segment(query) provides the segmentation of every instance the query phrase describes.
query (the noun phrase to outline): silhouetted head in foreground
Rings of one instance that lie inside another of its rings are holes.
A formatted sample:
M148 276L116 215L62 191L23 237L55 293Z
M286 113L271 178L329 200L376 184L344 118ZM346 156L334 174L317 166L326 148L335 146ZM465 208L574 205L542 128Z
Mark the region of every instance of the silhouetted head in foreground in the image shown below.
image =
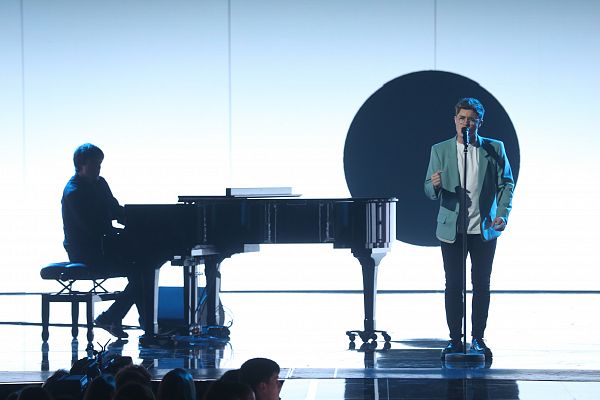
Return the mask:
M240 382L247 384L253 389L257 400L278 400L281 387L278 377L280 371L280 367L275 361L264 358L254 358L243 363L239 370L239 378Z
M196 400L196 393L195 386L192 375L182 368L177 368L170 371L164 376L159 385L157 395L157 400Z

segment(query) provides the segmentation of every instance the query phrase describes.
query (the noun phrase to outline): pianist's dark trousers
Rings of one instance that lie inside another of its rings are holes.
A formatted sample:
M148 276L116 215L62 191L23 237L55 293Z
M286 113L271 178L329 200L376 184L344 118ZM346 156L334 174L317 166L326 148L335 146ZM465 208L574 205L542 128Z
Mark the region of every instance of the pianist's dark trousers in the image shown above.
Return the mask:
M144 314L144 304L143 300L144 284L144 271L138 269L136 264L131 262L120 262L113 260L106 260L95 268L101 268L106 271L110 271L116 274L122 274L127 277L128 283L123 291L119 295L112 305L103 313L102 318L108 321L113 322L120 323L131 308L135 304L138 310L140 320Z
M78 254L75 252L69 252L69 259L73 262L83 262L92 271L98 271L98 273L109 273L113 276L120 276L128 278L128 283L124 290L120 293L112 305L102 315L102 323L120 323L135 303L140 317L140 323L143 327L143 319L146 314L145 306L148 302L144 295L150 293L154 290L155 280L155 270L160 268L167 260L166 257L156 254L150 254L140 257L135 261L128 261L131 259L130 255L124 255L114 252L107 255L89 257L84 254Z
M496 239L489 241L483 241L480 234L467 234L467 251L471 259L471 279L473 290L472 302L471 335L476 338L483 338L487 322L490 299L490 280L496 245ZM457 240L453 243L440 242L444 266L446 283L445 290L445 305L447 322L452 340L460 340L462 336L462 314L463 310L462 301L463 277L462 259L464 234L457 234Z

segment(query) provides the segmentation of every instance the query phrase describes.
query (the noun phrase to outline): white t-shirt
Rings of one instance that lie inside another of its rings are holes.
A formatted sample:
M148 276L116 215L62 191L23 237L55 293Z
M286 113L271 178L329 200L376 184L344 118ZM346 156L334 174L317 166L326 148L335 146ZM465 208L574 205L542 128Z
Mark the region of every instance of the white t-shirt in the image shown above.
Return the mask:
M479 206L479 201L480 189L478 183L479 151L479 147L469 145L467 149L467 184L468 224L467 234L479 234L481 231L480 225L481 221ZM460 177L461 187L464 187L464 145L457 142L457 148L458 168ZM460 233L464 232L463 225L463 216L461 212L459 218L457 231ZM459 193L461 204L462 204L463 195L462 190Z

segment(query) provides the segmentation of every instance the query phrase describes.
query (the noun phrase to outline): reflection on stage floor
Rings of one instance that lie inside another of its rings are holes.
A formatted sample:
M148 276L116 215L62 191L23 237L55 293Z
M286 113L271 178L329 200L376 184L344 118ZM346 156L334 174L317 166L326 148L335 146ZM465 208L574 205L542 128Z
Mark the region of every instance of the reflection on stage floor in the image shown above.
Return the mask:
M395 293L378 295L377 327L388 331L393 339L386 345L381 338L375 345L361 346L360 339L353 345L345 334L346 330L360 328L362 323L362 296L358 293L226 293L222 295L227 321L232 323L230 341L203 341L194 345L140 347L137 338L143 331L133 327L128 330L130 337L128 341L116 341L100 329L95 329L94 347L107 346L108 352L132 357L134 362L145 365L157 381L170 369L178 367L189 369L197 380L207 382L218 378L224 371L238 367L251 357L266 357L277 361L282 368L280 378L284 380L281 399L442 399L446 398L485 399L585 399L600 398L600 322L591 316L600 308L600 294L493 294L486 341L495 353L492 363L464 368L442 365L439 351L445 344L445 325L442 294ZM71 363L86 356L85 329L80 329L78 340L72 340L68 326L51 326L49 342L41 343L40 295L20 296L0 296L3 313L0 333L0 382L7 383L40 382L57 369L70 367ZM51 323L68 324L70 314L69 305L53 304ZM133 326L138 316L132 311L124 322ZM98 304L98 312L108 305Z

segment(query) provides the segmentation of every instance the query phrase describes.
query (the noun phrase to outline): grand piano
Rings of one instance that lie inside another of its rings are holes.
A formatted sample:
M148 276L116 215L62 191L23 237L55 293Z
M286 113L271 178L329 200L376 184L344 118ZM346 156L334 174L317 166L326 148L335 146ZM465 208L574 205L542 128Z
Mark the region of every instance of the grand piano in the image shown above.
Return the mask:
M197 308L197 267L203 264L206 281L206 323L210 326L217 325L219 305L220 277L220 266L223 261L234 254L258 250L260 244L280 244L317 243L330 244L335 248L349 248L362 266L364 302L364 329L346 331L352 343L357 335L365 342L377 339L377 333L381 333L386 342L391 338L385 331L377 330L375 320L377 272L380 261L389 250L391 243L395 238L395 198L328 198L272 197L195 196L180 196L177 204L137 204L125 205L125 225L124 234L131 249L136 253L147 251L159 254L174 264L184 266L184 316L189 333L197 333L199 329ZM143 322L146 338L155 336L157 332L157 284L158 270L147 279Z

